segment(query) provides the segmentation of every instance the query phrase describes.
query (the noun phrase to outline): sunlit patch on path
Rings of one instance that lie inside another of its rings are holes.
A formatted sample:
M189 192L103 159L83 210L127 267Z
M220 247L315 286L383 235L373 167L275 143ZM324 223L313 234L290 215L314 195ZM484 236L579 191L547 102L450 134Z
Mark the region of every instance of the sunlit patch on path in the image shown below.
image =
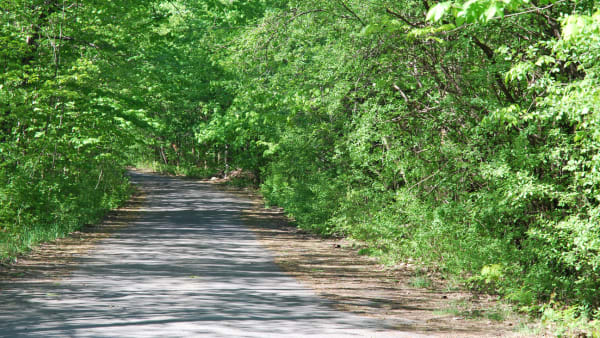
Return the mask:
M294 336L417 336L413 334L394 330L406 323L371 319L336 310L328 303L284 273L273 262L273 257L257 241L254 233L244 227L240 215L241 210L249 207L252 202L215 189L208 184L148 174L132 173L133 180L142 186L146 196L146 202L138 212L138 216L130 226L117 230L112 237L101 240L94 250L77 258L77 267L65 278L53 280L18 279L0 284L0 337L32 336L37 337L85 337L232 336L243 337Z

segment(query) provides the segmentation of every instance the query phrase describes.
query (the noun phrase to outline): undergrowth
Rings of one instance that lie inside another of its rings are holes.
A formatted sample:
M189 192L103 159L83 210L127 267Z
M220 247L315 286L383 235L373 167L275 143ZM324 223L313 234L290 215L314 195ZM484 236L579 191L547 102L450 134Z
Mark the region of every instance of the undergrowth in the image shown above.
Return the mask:
M40 243L63 237L87 224L94 224L101 220L109 210L119 207L131 196L132 190L123 171L117 170L112 174L105 169L103 176L104 184L97 184L98 176L89 177L94 183L85 180L81 181L82 186L75 186L63 181L48 179L38 181L34 188L26 190L10 190L11 186L7 186L11 197L7 204L0 204L0 215L5 225L0 233L0 261L9 261L22 254L27 252ZM17 222L12 224L8 223L9 219ZM15 204L22 206L14 208ZM65 183L61 187L60 182Z

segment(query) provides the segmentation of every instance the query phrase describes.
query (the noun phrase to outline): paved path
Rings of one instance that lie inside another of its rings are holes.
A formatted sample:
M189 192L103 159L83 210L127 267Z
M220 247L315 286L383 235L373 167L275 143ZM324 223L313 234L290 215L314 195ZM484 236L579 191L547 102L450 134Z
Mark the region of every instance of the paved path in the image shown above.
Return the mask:
M101 241L92 252L79 258L80 265L70 276L57 283L26 281L0 285L0 337L300 337L307 336L326 337L413 337L418 335L391 330L393 324L334 310L327 302L278 269L268 251L261 247L252 232L244 227L239 215L250 203L230 194L216 190L209 184L148 174L133 173L131 178L147 192L146 204L141 210L139 218L129 227L119 230L113 237Z

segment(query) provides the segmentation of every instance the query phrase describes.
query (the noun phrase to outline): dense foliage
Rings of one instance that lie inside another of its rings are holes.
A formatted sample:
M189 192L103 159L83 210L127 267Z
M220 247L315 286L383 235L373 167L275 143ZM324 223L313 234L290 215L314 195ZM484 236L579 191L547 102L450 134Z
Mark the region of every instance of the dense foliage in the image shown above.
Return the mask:
M125 8L127 2L90 1L85 4L59 1L3 1L0 6L0 191L0 256L10 255L39 241L65 234L82 224L94 221L107 209L114 207L126 196L127 192L120 160L122 156L117 150L130 140L122 117L131 113L124 102L125 88L113 80L125 66L129 47L124 40L126 33L123 28L112 24L113 20L128 21L140 7Z
M412 257L454 275L470 276L471 285L500 293L524 305L561 301L592 311L599 306L597 270L599 265L597 112L599 103L597 84L599 17L593 1L536 3L492 1L445 2L435 5L426 1L391 2L382 0L366 3L358 1L290 1L287 8L268 13L254 28L238 36L222 66L239 74L233 102L224 113L213 117L200 134L200 141L229 148L232 163L260 174L263 191L270 202L284 207L300 226L324 233L340 233L370 243L372 253L380 253L389 258Z
M124 195L123 164L155 161L175 171L197 175L241 169L251 172L269 202L283 207L299 226L324 234L342 234L368 243L370 252L391 260L413 258L450 276L465 278L472 287L501 294L524 306L555 302L575 306L580 313L591 314L600 307L600 250L600 88L600 10L593 0L494 0L444 1L417 0L191 1L33 1L2 1L0 36L0 129L0 220L3 236L14 238L32 226L54 230L57 224L79 223L120 201Z

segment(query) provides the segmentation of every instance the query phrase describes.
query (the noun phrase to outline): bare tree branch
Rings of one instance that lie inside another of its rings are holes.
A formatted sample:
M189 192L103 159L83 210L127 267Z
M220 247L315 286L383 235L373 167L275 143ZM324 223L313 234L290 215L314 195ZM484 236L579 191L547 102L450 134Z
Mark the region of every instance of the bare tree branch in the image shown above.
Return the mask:
M399 13L395 12L388 8L386 8L386 12L398 18L404 22L412 27L416 27L414 28L421 27L423 24L423 22L413 23Z
M490 61L494 64L496 63L493 50L488 46L481 42L477 37L473 36L472 40L484 53ZM494 76L499 87L502 91L510 103L516 103L516 101L506 86L500 75L497 73L495 73Z
M348 12L352 14L352 16L358 20L361 24L362 26L366 26L366 24L346 3L342 0L338 0L338 1Z

